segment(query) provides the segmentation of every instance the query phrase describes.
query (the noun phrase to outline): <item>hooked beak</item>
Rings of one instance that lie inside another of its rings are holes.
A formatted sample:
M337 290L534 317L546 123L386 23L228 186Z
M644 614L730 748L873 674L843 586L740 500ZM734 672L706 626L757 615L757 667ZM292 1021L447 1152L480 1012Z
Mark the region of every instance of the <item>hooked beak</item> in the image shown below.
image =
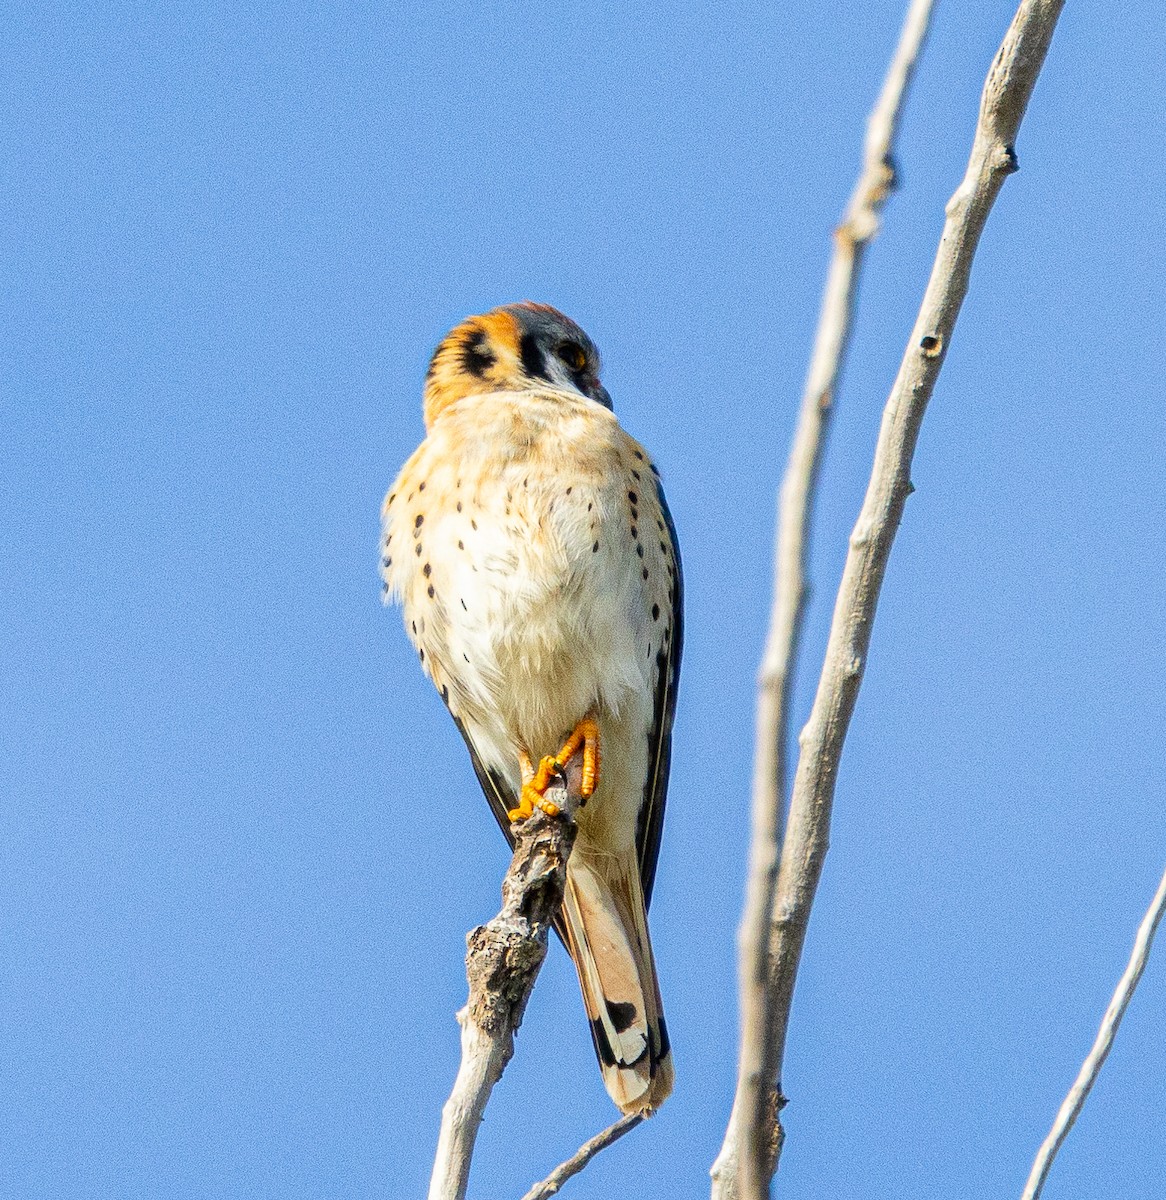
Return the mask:
M613 407L611 398L607 390L597 380L588 388L588 392L591 398L606 408L612 411Z

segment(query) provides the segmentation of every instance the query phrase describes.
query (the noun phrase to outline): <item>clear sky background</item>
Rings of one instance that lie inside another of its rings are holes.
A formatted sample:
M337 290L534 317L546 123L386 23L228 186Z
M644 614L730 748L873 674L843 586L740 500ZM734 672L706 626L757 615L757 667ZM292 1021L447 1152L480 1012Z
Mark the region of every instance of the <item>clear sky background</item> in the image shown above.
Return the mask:
M618 414L661 463L685 558L688 633L667 821L652 921L679 1082L666 1108L567 1187L571 1197L703 1197L732 1097L737 1027L734 936L742 893L754 679L768 609L773 503L801 386L831 239L904 5L419 4L6 5L0 320L0 1195L18 1198L352 1198L421 1196L456 1059L464 932L493 913L507 855L455 731L378 592L377 528L380 497L421 434L420 388L431 347L463 315L527 297L559 305L596 338ZM838 786L833 839L806 951L789 1041L783 1197L1013 1197L1091 1039L1166 858L1166 572L1163 7L1154 0L1067 6L977 261L967 304L926 420ZM963 173L983 77L1013 10L1011 0L943 0L909 106L899 153L904 181L872 253L824 472L797 712L807 713L848 535L864 490L878 419L930 267L947 199ZM471 1195L510 1200L610 1119L569 960L554 946L480 1138ZM1166 1180L1166 946L1152 963L1088 1108L1056 1166L1048 1198L1161 1198Z

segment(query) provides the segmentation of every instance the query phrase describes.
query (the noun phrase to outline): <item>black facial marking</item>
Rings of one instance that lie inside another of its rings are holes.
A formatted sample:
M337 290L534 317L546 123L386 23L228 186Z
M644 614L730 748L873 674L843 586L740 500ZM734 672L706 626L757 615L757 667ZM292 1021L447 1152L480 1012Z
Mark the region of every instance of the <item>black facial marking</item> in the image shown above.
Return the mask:
M462 365L468 373L478 378L482 378L495 364L496 360L495 356L487 347L488 340L485 331L480 329L474 331L467 339L464 345L462 355Z
M607 1000L608 1011L617 1033L622 1033L628 1029L634 1021L636 1016L636 1007L634 1003Z
M529 333L523 333L520 339L519 348L523 371L531 378L549 380L543 354L534 336Z

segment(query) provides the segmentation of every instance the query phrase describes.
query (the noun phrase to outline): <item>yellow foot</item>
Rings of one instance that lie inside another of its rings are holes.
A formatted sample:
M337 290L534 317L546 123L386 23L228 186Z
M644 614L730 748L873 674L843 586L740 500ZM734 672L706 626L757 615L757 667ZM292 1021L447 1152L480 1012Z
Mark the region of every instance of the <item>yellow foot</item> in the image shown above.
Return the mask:
M541 759L536 773L528 756L524 753L520 755L523 784L518 806L508 812L508 819L512 822L528 819L537 808L551 816L557 815L560 810L556 804L545 799L544 793L552 781L561 771L561 766L556 759L546 756Z
M564 767L582 747L582 775L580 789L581 800L586 801L593 794L599 783L600 759L599 726L593 715L587 714L580 722L557 756L556 763Z
M590 714L583 718L556 757L542 757L536 772L528 755L524 752L520 754L523 785L518 806L507 814L511 821L523 820L531 816L536 807L552 816L559 812L558 806L544 798L544 794L553 779L560 775L577 753L582 749L582 771L580 787L580 800L585 803L596 790L599 781L600 761L599 728L594 716Z

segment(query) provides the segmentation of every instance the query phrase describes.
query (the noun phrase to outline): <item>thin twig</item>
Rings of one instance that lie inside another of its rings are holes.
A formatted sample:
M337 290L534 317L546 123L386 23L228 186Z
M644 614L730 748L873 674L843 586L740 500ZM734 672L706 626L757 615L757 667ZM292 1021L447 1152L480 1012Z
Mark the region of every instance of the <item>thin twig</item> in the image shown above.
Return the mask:
M910 467L923 416L941 368L968 285L973 258L988 215L1005 178L1017 167L1013 144L1065 0L1022 0L986 78L976 131L965 176L946 208L947 218L921 308L883 414L869 486L854 530L836 602L824 664L811 714L799 738L801 747L776 883L771 935L769 988L774 1006L772 1058L780 1071L796 975L812 905L828 844L831 809L843 744L861 684L879 593L888 559L910 486ZM759 1200L768 1193L768 1174L751 1194L736 1190L742 1182L723 1171L713 1182L716 1200ZM769 1169L767 1146L740 1147L737 1155ZM774 1138L773 1167L781 1142Z
M934 0L911 0L880 95L868 119L860 172L836 233L834 251L822 299L817 330L788 464L780 492L775 559L774 600L759 682L756 716L750 852L746 896L739 937L739 990L741 1029L737 1091L724 1145L712 1173L715 1181L736 1157L739 1144L766 1147L765 1162L742 1163L742 1195L760 1195L761 1180L769 1181L776 1152L767 1133L775 1128L777 1063L773 1059L773 1003L768 983L770 922L778 864L788 736L789 696L807 595L806 562L811 515L823 445L851 330L859 277L866 248L879 232L881 210L896 184L893 151L903 105L929 25Z
M1155 934L1166 910L1166 873L1164 873L1154 897L1140 924L1129 961L1106 1010L1094 1043L1060 1108L1049 1133L1039 1149L1022 1195L1022 1200L1038 1200L1056 1155L1081 1111L1110 1050L1123 1017L1145 968Z
M468 935L467 971L469 1003L456 1015L461 1027L462 1058L451 1095L443 1108L440 1135L428 1194L429 1200L464 1200L475 1141L491 1091L512 1056L514 1035L547 950L548 931L562 901L568 859L575 839L574 815L578 796L578 772L572 772L569 787L550 788L546 798L560 806L561 816L549 817L540 812L513 828L516 838L514 854L502 884L503 905L497 916Z
M597 1154L621 1138L645 1119L643 1114L628 1114L583 1144L575 1154L561 1164L542 1181L534 1186L523 1196L521 1200L543 1200L558 1193L564 1183L572 1177L582 1171Z

